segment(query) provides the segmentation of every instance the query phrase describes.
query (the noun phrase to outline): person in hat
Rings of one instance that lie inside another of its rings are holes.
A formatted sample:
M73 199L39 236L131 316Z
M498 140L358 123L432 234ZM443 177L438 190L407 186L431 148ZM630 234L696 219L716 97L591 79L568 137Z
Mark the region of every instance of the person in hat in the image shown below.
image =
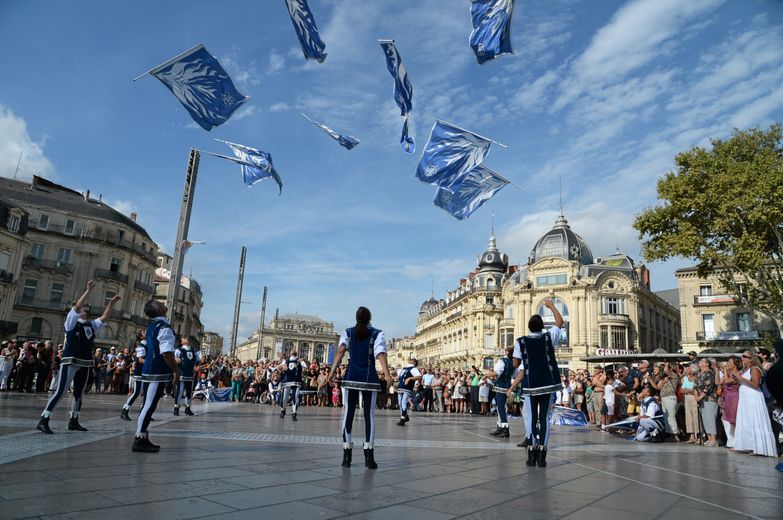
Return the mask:
M53 410L73 382L72 401L68 429L72 431L88 431L80 425L78 420L82 404L82 398L88 378L88 373L93 365L94 340L97 331L104 327L116 302L120 300L120 296L116 295L109 301L102 315L98 319L89 320L86 301L96 283L90 279L84 292L69 311L64 324L66 339L55 393L48 402L43 412L36 429L47 434L54 434L49 425L49 420Z
M417 369L418 361L415 355L411 354L410 359L410 363L399 372L398 377L398 386L397 390L398 404L401 415L397 425L404 426L410 420L408 414L408 400L413 397L413 392L416 382L422 380L422 373Z

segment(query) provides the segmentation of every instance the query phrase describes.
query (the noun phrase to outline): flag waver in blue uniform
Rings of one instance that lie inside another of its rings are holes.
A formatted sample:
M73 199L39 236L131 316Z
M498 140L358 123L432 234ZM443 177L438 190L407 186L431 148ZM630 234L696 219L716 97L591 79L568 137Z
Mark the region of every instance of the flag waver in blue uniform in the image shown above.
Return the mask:
M411 154L415 152L415 140L408 135L409 123L409 114L412 108L413 87L401 58L393 40L378 40L384 52L385 57L388 70L394 79L394 99L400 109L401 116L405 117L402 128L400 141L404 151Z
M170 382L175 389L179 383L179 376L174 353L175 347L175 334L166 319L168 310L165 304L153 299L147 302L144 307L144 313L151 320L146 330L145 338L146 342L146 354L142 372L142 380L147 386L144 405L137 421L137 430L132 448L133 452L141 452L154 453L159 451L161 447L150 443L148 436L148 427L151 419L163 394L166 384Z
M179 374L180 384L174 388L174 399L175 399L173 415L179 416L180 399L184 397L185 405L185 414L189 416L195 415L190 408L193 390L196 368L200 361L200 354L191 347L189 337L185 336L181 338L181 346L175 350L175 359Z
M302 48L305 58L321 63L326 59L325 45L321 39L316 24L314 17L306 0L285 0L289 15Z
M342 379L344 411L342 423L343 451L342 467L350 467L352 460L352 425L356 408L359 401L359 392L362 393L365 428L365 441L363 446L366 468L376 469L377 465L374 459L375 422L374 417L377 394L380 390L380 382L376 369L376 360L380 363L389 386L393 383L388 366L385 337L382 331L370 326L371 312L365 307L359 307L356 313L356 325L344 331L340 338L337 351L329 373L329 381L333 384L335 374L338 369L346 351L350 354L348 368Z
M82 398L88 378L88 371L94 366L93 351L96 332L105 326L115 303L120 300L120 296L114 296L107 305L101 317L93 320L88 320L86 300L96 284L90 279L85 290L68 313L64 325L66 337L55 394L49 400L40 418L37 429L47 434L53 433L49 426L49 420L54 408L67 391L73 382L72 401L68 429L72 431L88 431L80 425L78 419L82 404Z
M555 398L555 394L562 386L554 348L560 341L563 318L551 299L547 299L544 304L553 314L556 323L545 331L543 320L538 314L532 316L528 323L529 334L516 339L513 356L514 362L518 367L518 373L506 394L510 398L517 387L521 384L524 398L524 408L526 431L528 438L528 466L546 467L547 447L550 433L548 415Z
M297 411L299 402L299 391L303 385L303 371L307 369L306 363L298 358L297 351L292 351L287 361L285 360L276 368L283 373L282 380L283 391L279 405L281 409L280 416L281 419L285 417L287 403L290 395L292 402L292 420L297 422Z
M146 354L146 330L142 328L137 335L137 345L135 350L132 376L133 384L133 392L124 405L120 417L125 420L131 421L129 414L130 408L141 393L144 385L142 379L142 372L144 361Z
M497 437L510 438L509 425L506 409L507 392L511 385L515 371L513 360L514 347L510 347L505 350L505 356L497 361L493 368L485 371L486 376L494 379L493 391L497 409L498 416L497 429L490 434Z
M511 46L511 24L514 4L514 0L471 0L471 13L473 28L469 40L480 65L503 54L509 54L513 52Z
M410 359L410 364L400 370L398 377L398 385L397 389L398 405L400 411L401 417L397 424L402 427L410 420L407 411L408 401L412 396L416 381L422 381L422 375L418 368L418 360L412 355Z

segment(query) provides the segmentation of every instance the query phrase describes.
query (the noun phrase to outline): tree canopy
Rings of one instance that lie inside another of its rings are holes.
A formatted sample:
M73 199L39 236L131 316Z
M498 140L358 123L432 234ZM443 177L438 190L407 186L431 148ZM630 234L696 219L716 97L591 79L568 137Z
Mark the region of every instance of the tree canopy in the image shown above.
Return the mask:
M649 261L681 257L695 260L700 277L716 276L727 291L736 295L741 302L775 320L779 328L783 325L783 150L781 125L777 122L768 129L735 130L727 140L711 139L711 148L695 147L676 156L676 170L667 172L657 183L658 196L662 204L644 210L635 217L634 225L643 243L643 255Z

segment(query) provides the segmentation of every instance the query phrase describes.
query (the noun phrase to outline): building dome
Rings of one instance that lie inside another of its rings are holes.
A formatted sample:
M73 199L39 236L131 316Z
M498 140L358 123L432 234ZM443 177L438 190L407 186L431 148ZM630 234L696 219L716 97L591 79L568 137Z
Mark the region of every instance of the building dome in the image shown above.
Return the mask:
M531 253L531 264L544 258L551 257L556 257L571 261L577 261L583 265L588 265L593 263L593 256L591 251L586 242L577 234L573 232L562 214L561 214L552 229L542 236L536 243Z
M422 304L420 308L420 314L425 313L434 308L439 304L438 300L436 300L433 296Z
M494 270L502 272L505 272L508 262L507 257L500 253L496 245L495 235L493 230L490 237L488 246L486 251L479 257L478 264L480 271Z

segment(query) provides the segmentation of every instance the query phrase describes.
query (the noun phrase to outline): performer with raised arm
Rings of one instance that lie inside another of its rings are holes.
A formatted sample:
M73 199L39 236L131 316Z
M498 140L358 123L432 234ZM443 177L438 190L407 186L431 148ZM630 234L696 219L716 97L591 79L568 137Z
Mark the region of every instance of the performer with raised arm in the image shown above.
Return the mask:
M135 357L132 372L132 376L134 387L132 394L123 406L120 418L131 422L129 414L130 408L141 393L144 385L142 381L142 370L146 353L146 331L142 328L137 335L137 344L135 350Z
M398 404L401 416L398 425L403 426L410 420L408 414L408 400L412 398L414 386L416 382L422 380L422 373L417 369L418 361L412 353L410 359L410 363L399 372L397 394L398 392Z
M73 382L72 402L68 429L74 431L88 431L80 425L78 419L82 403L82 398L88 378L89 372L94 362L93 356L95 335L98 330L105 326L115 303L120 300L120 296L114 296L108 303L101 317L93 320L88 320L88 308L86 301L95 284L91 279L87 284L86 289L73 306L67 315L64 326L66 335L66 339L62 356L56 391L47 404L36 429L47 434L53 433L49 426L49 420L54 408Z
M152 444L148 437L148 426L153 415L167 383L171 382L175 389L179 383L179 376L174 353L175 347L175 335L166 319L168 310L165 304L153 299L147 302L144 307L144 313L151 320L146 330L147 350L142 372L142 380L147 386L143 408L138 418L136 435L132 447L132 451L152 453L160 451L160 446Z
M344 411L342 424L343 454L342 467L350 467L352 460L352 440L351 435L353 419L359 399L359 393L362 393L365 428L365 441L363 446L365 459L365 466L370 469L376 469L377 465L374 459L374 447L375 429L374 416L377 394L380 389L380 383L376 369L376 360L380 363L385 378L390 386L394 384L388 366L385 337L382 331L371 326L371 314L368 308L359 307L356 313L356 326L347 329L342 333L329 375L329 381L333 383L336 372L347 350L350 355L347 371L342 380Z
M280 417L281 419L285 417L287 402L290 395L292 402L292 420L297 422L297 413L299 394L299 390L303 384L303 370L307 369L306 363L302 360L298 358L297 351L293 350L290 355L288 360L283 359L276 369L283 373L282 380L282 386L283 390L281 399L279 404L281 408Z
M510 438L509 425L506 409L507 393L511 385L515 371L513 359L514 347L509 347L505 349L505 356L497 361L493 369L486 369L485 376L493 379L494 383L493 387L494 397L496 403L498 416L497 429L490 435L506 438Z
M174 388L175 401L173 415L179 416L180 401L184 395L185 409L185 414L189 416L195 415L190 408L193 390L196 368L200 361L200 356L198 352L193 350L190 344L190 338L184 335L181 339L181 346L175 350L175 358L179 375L180 384Z
M513 357L520 361L517 375L506 395L511 398L515 389L521 384L524 398L524 409L526 428L526 434L528 438L528 466L546 467L546 455L550 431L548 417L557 390L562 387L554 347L560 342L561 330L564 320L551 299L547 299L544 304L553 314L555 323L549 330L545 330L542 317L536 314L531 317L528 323L530 334L518 338L515 343Z

